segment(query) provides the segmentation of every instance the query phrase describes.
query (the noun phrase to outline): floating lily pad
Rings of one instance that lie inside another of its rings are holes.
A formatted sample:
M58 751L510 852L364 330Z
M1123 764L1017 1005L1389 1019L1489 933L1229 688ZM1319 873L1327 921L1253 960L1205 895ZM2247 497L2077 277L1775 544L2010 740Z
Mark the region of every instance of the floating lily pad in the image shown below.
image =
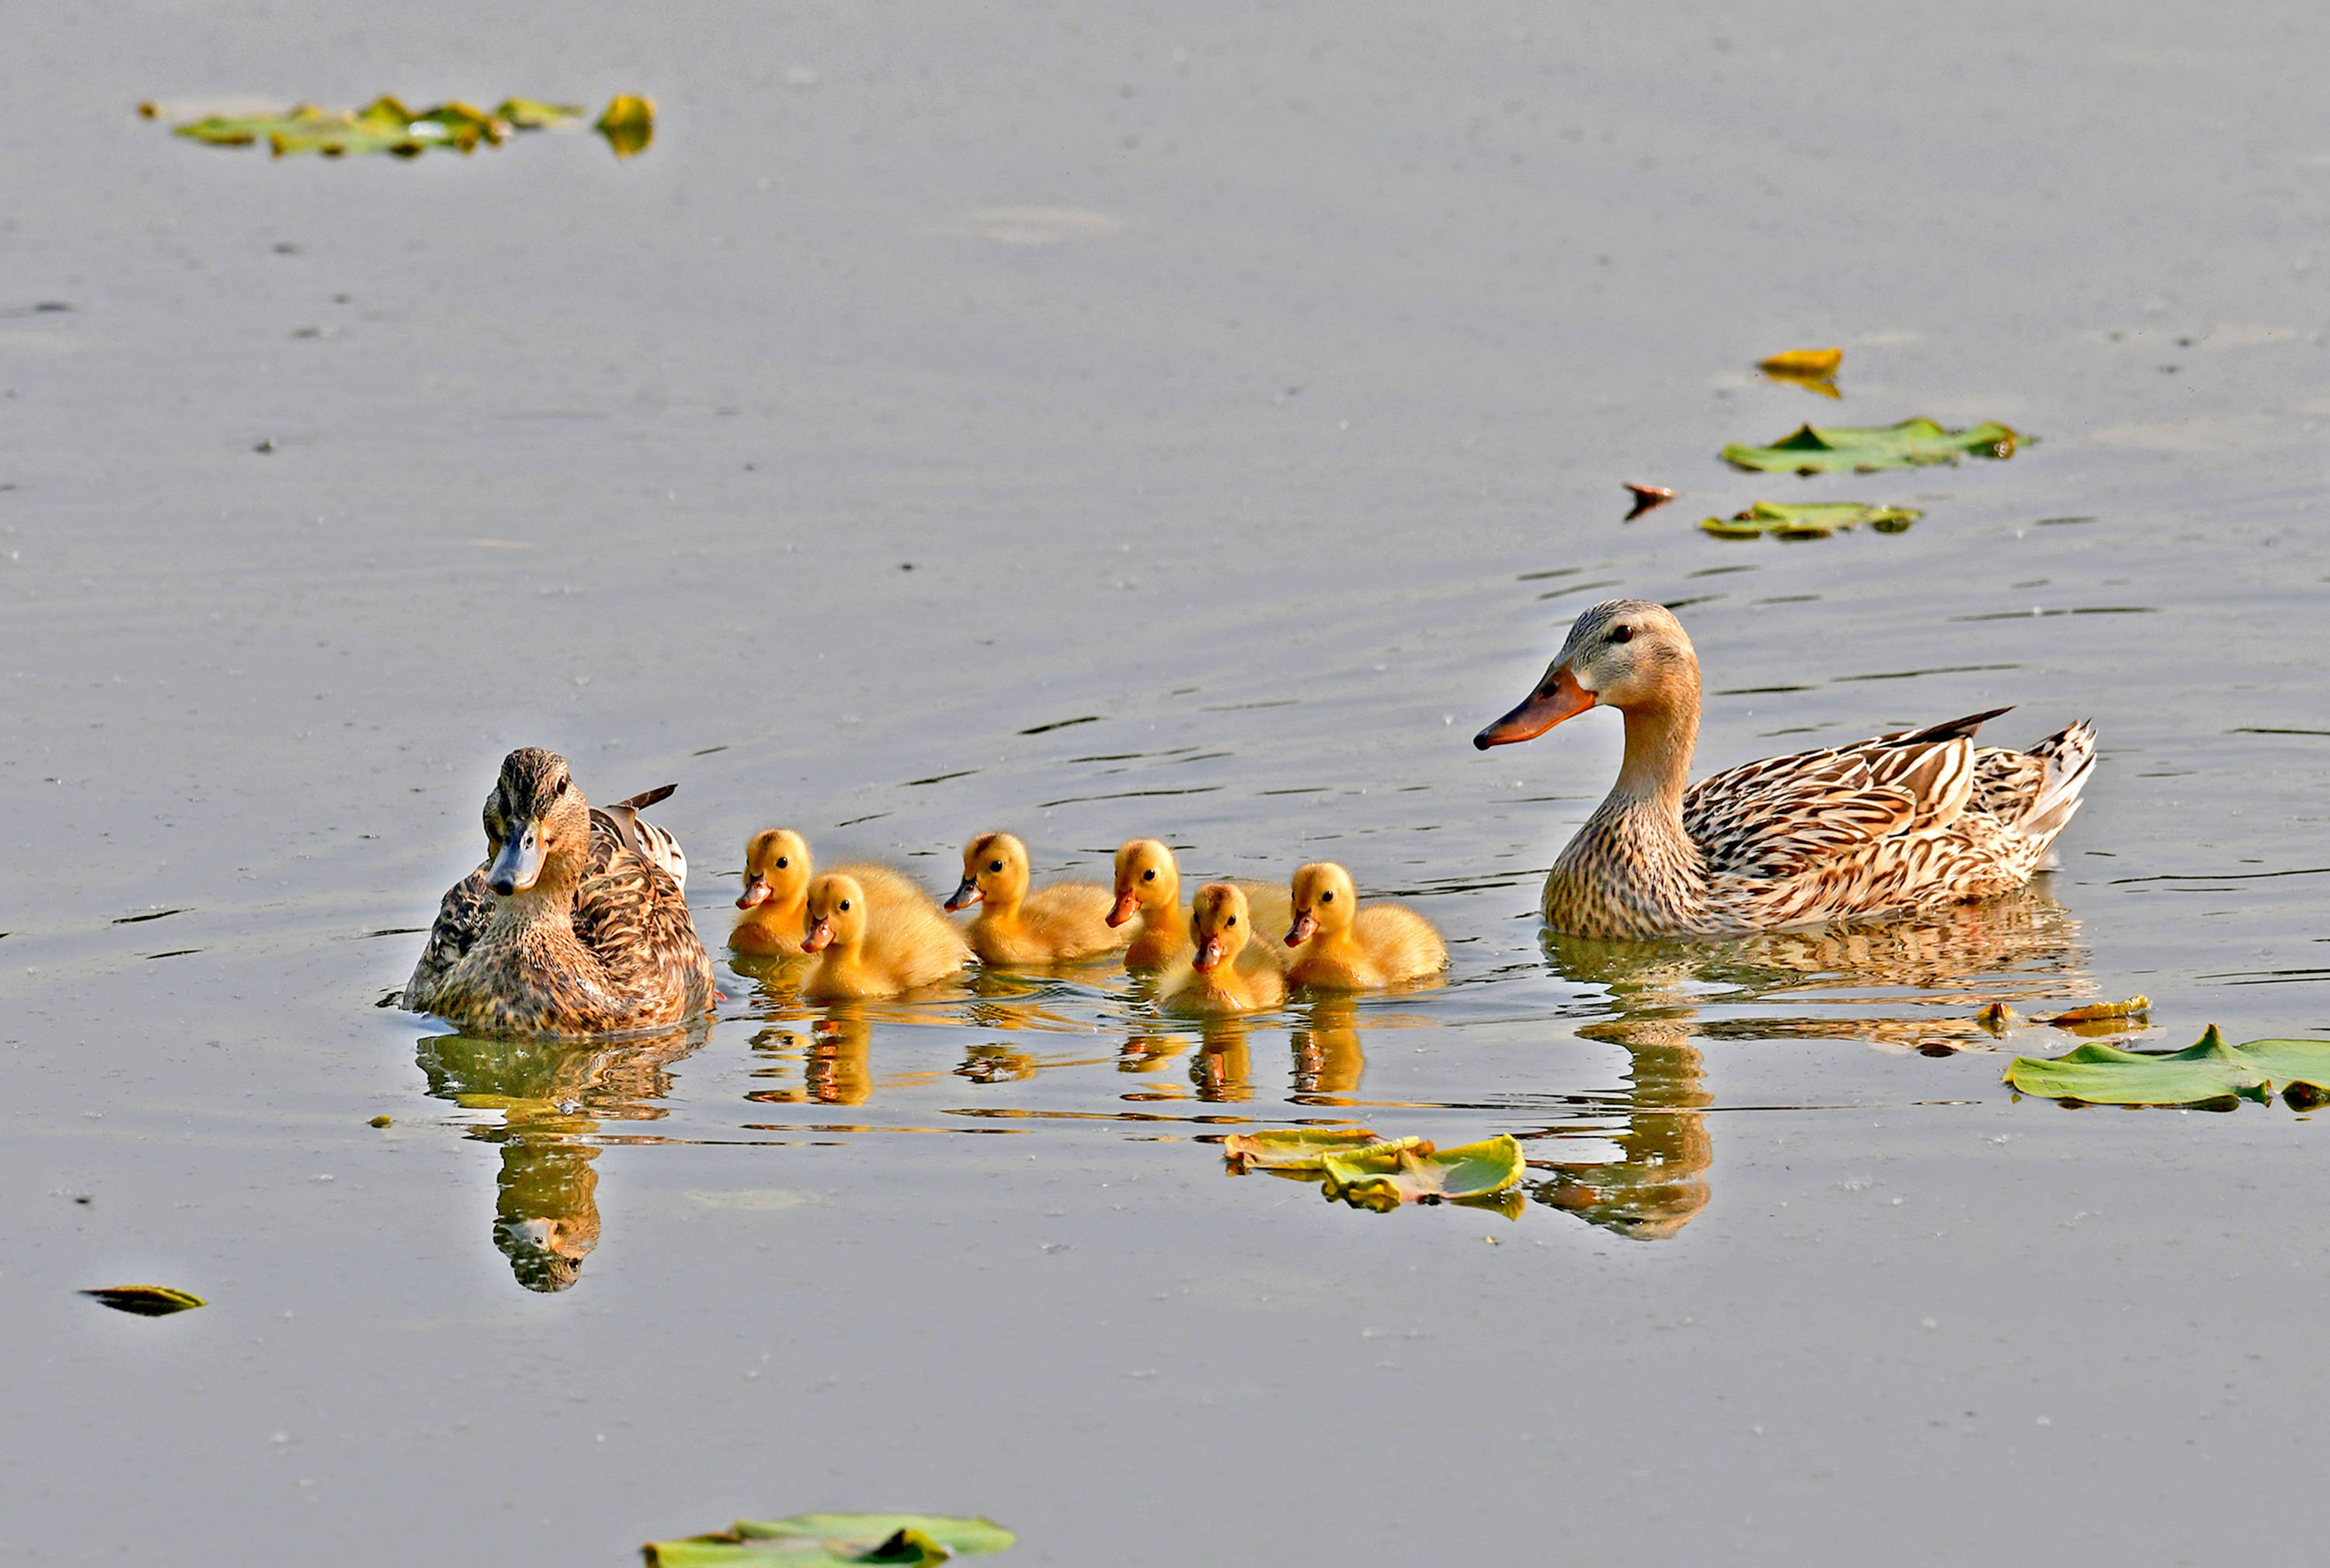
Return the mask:
M264 141L276 156L311 152L328 157L377 152L409 158L438 146L469 154L481 143L498 146L516 132L545 128L580 119L587 111L582 107L516 98L505 99L490 113L456 100L417 112L385 94L357 111L332 110L304 103L278 114L204 117L174 126L175 134L217 146L245 146ZM646 100L625 94L613 99L596 127L621 158L644 149L651 135L652 109ZM140 114L152 118L160 111L149 104L140 106Z
M1722 449L1723 458L1739 468L1754 471L1807 474L1900 468L1950 462L1968 455L2003 459L2010 457L2027 438L2003 425L1989 421L1954 432L1927 419L1912 419L1890 427L1857 428L1805 426L1767 448L1732 443Z
M203 1299L178 1289L151 1285L131 1285L86 1289L79 1293L90 1297L117 1310L139 1316L160 1317L204 1307L206 1303Z
M971 1556L999 1553L1015 1543L1014 1534L986 1519L926 1516L810 1514L773 1521L737 1521L727 1532L645 1544L641 1549L646 1562L656 1568L725 1568L728 1565L758 1565L762 1568L822 1568L829 1564L876 1563L923 1566L940 1563L955 1555Z
M1792 505L1758 502L1729 518L1710 517L1701 522L1702 530L1720 537L1746 539L1769 534L1785 539L1823 538L1865 523L1881 533L1901 533L1924 514L1918 509L1852 503Z
M2017 1056L2008 1067L2003 1081L2022 1092L2088 1104L2232 1109L2241 1098L2267 1103L2278 1089L2293 1106L2308 1110L2330 1095L2330 1040L2267 1039L2230 1045L2213 1024L2194 1045L2172 1053L2136 1053L2091 1041L2054 1060Z
M1378 1150L1393 1151L1401 1148L1429 1148L1421 1138L1413 1137L1387 1141L1367 1129L1303 1128L1229 1135L1223 1143L1224 1154L1237 1173L1259 1169L1316 1176L1323 1172L1323 1159L1330 1154L1340 1154L1348 1157Z
M646 149L652 140L654 116L653 101L644 97L624 94L612 99L593 128L607 139L619 159L630 157Z
M1519 1145L1509 1134L1501 1136L1440 1151L1425 1142L1410 1147L1379 1145L1345 1154L1329 1153L1321 1160L1326 1195L1384 1213L1410 1202L1494 1200L1520 1183L1527 1168Z
M1842 348L1785 351L1759 362L1757 368L1773 379L1788 382L1833 400L1842 397L1833 382L1843 356Z

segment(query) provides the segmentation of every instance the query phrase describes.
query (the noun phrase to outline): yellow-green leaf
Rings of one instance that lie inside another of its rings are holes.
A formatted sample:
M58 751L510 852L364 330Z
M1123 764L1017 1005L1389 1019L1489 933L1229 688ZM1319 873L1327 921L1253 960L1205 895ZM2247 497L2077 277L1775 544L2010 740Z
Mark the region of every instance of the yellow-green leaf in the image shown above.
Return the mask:
M1723 538L1753 538L1768 534L1785 539L1823 538L1865 523L1880 532L1899 533L1924 515L1919 509L1855 503L1829 503L1794 505L1757 502L1729 518L1709 517L1701 523L1702 530Z
M2001 459L2013 456L2018 445L2029 439L2003 425L1989 421L1954 432L1927 419L1912 419L1887 428L1804 427L1766 448L1736 443L1723 448L1721 456L1735 466L1754 471L1807 474L1899 468L1951 462L1966 454Z
M580 118L588 112L584 106L550 103L539 100L512 98L504 99L494 111L494 115L517 129L548 128L565 121Z
M131 1285L86 1289L80 1292L118 1310L135 1315L155 1317L169 1315L206 1306L203 1299L178 1289L151 1285Z
M734 1565L756 1565L760 1568L825 1568L828 1564L885 1563L925 1568L956 1555L971 1556L999 1553L1015 1543L1013 1534L986 1519L926 1516L811 1514L773 1521L738 1521L726 1532L645 1544L642 1549L646 1562L656 1568L729 1568Z
M2232 1109L2240 1098L2267 1102L2278 1090L2294 1105L2307 1110L2330 1093L2330 1040L2267 1039L2230 1045L2213 1024L2194 1045L2173 1053L2136 1053L2090 1041L2059 1059L2016 1057L2005 1072L2004 1082L2022 1092L2083 1103Z
M2084 1005L2038 1021L2057 1027L2069 1027L2122 1020L2148 1014L2148 997L2140 995L2124 1001L2098 1003Z
M214 145L242 146L265 140L276 156L311 152L327 157L377 152L410 157L437 146L470 153L481 143L498 146L516 128L535 128L582 117L582 108L509 98L490 113L457 100L416 112L391 95L383 95L356 111L329 110L304 102L279 114L209 117L175 125L175 134ZM615 105L645 101L618 98ZM150 106L141 105L140 113L149 115Z
M604 137L620 159L629 158L645 150L652 141L654 117L653 100L644 97L626 94L615 96L593 127Z
M1302 1175L1320 1175L1325 1156L1334 1152L1350 1157L1380 1150L1422 1148L1428 1154L1430 1147L1422 1138L1411 1137L1386 1141L1368 1129L1302 1128L1230 1135L1222 1145L1225 1156L1237 1172L1264 1169Z
M1788 382L1833 400L1842 397L1834 381L1843 355L1841 348L1785 351L1759 362L1758 369L1773 379Z
M1444 1150L1380 1145L1346 1154L1326 1154L1321 1160L1326 1195L1383 1213L1409 1202L1492 1200L1521 1182L1526 1167L1519 1144L1510 1135L1500 1136Z

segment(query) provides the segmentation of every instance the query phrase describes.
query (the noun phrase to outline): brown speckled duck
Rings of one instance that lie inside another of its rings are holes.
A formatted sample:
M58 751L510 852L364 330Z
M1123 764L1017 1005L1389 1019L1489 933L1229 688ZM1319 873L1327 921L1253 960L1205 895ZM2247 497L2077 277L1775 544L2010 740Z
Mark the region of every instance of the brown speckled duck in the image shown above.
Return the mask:
M1560 855L1544 885L1543 915L1557 930L1591 938L1719 935L1884 916L2000 894L2024 884L2077 809L2094 760L2095 731L2081 721L2021 751L1973 744L1975 730L2003 709L1832 748L1746 763L1685 787L1701 708L1697 655L1678 619L1662 605L1615 600L1586 609L1531 696L1474 738L1479 748L1527 740L1596 704L1621 709L1626 728L1624 763L1613 790Z
M602 811L590 808L559 755L535 747L510 752L484 808L489 860L446 893L425 950L400 1000L405 1007L442 1016L469 1032L495 1034L596 1034L665 1026L708 1011L715 1003L713 970L664 852L677 853L668 834L644 835L637 811L670 793L668 786Z

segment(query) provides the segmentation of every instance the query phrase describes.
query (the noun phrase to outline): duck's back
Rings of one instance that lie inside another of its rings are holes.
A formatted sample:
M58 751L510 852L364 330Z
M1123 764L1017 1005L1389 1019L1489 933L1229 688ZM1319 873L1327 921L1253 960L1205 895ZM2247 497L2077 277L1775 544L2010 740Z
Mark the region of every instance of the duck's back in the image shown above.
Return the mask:
M1378 974L1377 984L1396 984L1439 972L1447 963L1447 948L1436 930L1422 916L1400 904L1362 903L1353 921L1353 935Z
M990 918L974 924L971 940L986 962L1034 963L1071 961L1114 950L1127 944L1132 933L1107 926L1105 918L1114 904L1113 890L1095 883L1071 881L1033 889L1023 898L1009 927L999 930Z

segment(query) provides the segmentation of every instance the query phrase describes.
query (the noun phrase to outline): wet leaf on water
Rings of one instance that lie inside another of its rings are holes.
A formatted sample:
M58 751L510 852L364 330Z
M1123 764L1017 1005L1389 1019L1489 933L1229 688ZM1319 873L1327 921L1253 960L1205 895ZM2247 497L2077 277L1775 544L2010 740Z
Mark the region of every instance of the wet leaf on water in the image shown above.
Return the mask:
M1673 499L1676 492L1670 487L1626 482L1622 486L1633 496L1632 505L1624 521L1632 522L1647 512Z
M2003 1034L2020 1022L2019 1016L2011 1006L2003 1001L1993 1003L1980 1009L1974 1019L1979 1026L1994 1034Z
M1351 1156L1365 1152L1421 1148L1428 1154L1429 1147L1420 1137L1385 1140L1368 1129L1302 1128L1230 1135L1223 1143L1224 1154L1236 1173L1264 1169L1302 1175L1321 1175L1325 1157L1332 1152Z
M1788 382L1831 399L1842 397L1833 382L1842 359L1842 348L1787 350L1759 362L1757 368L1772 379Z
M1830 503L1795 505L1757 502L1729 518L1708 517L1700 525L1704 531L1719 537L1747 539L1767 534L1788 540L1823 538L1865 523L1883 533L1901 533L1924 514L1918 509L1854 503Z
M369 1119L367 1125L375 1129L384 1129L393 1126L393 1116L386 1114L380 1114Z
M2018 446L2030 439L2001 424L1987 421L1956 432L1921 417L1888 427L1857 428L1805 426L1767 448L1735 443L1723 448L1721 457L1737 467L1753 471L1808 474L1899 468L1950 462L1967 455L2003 459L2013 456Z
M875 1563L917 1565L942 1563L953 1555L974 1556L1001 1552L1015 1542L1013 1534L986 1519L926 1516L810 1514L773 1521L739 1521L725 1533L648 1544L641 1548L647 1563L661 1568L708 1568L736 1564L760 1564L766 1568L820 1568L827 1564Z
M2148 1012L2148 997L2140 995L2124 1001L2087 1004L2038 1021L2043 1024L2062 1028L2102 1023L2117 1024L2121 1021L2145 1015Z
M158 1317L204 1307L204 1299L174 1288L151 1285L132 1285L86 1289L79 1292L117 1310L139 1316Z
M2295 1108L2310 1109L2330 1094L2330 1040L2267 1039L2230 1045L2213 1024L2194 1045L2172 1053L2136 1053L2091 1041L2056 1059L2017 1057L2008 1067L2003 1081L2020 1091L2078 1103L2232 1109L2240 1098L2268 1102L2278 1089Z
M1385 1213L1407 1202L1494 1200L1521 1182L1526 1167L1520 1146L1511 1136L1501 1134L1485 1140L1437 1151L1428 1142L1407 1148L1382 1144L1344 1154L1328 1153L1321 1161L1327 1196Z
M505 99L494 111L495 116L517 129L535 129L548 128L568 120L578 119L587 113L585 106L555 104L524 99Z
M651 99L627 94L615 97L592 128L604 137L619 159L627 158L645 150L653 139L654 107Z

